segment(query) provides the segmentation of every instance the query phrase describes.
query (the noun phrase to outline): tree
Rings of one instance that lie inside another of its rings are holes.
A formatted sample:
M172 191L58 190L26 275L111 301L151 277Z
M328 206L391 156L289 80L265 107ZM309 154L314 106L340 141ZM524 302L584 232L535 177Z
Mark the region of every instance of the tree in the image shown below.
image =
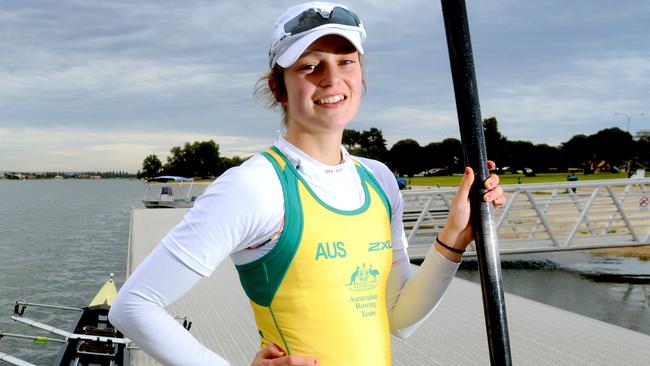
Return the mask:
M460 140L450 138L443 141L431 143L423 147L422 170L427 171L436 168L444 168L447 175L451 176L456 172L463 169L463 158L462 145Z
M193 160L192 162L195 170L194 175L206 178L219 176L224 170L222 160L219 153L219 145L216 144L214 140L209 140L198 143L196 142L192 145L193 149Z
M365 151L366 157L370 158L384 162L387 161L388 155L388 150L386 146L386 141L383 136L383 132L379 129L373 127L368 130L362 132L362 140L365 144Z
M158 157L154 153L146 157L143 162L142 167L142 173L139 173L140 176L149 178L157 176L160 172L162 167L162 163Z
M489 159L502 164L504 163L505 148L507 140L500 132L498 129L498 123L496 117L490 117L483 120L484 137L486 144L486 149Z
M634 170L639 167L644 167L647 169L650 165L650 139L641 139L635 142L635 147L634 145L635 154L632 160L632 165L631 169Z
M563 164L563 160L561 151L559 148L545 144L534 145L534 152L531 158L530 167L536 172L548 172L552 168L558 169L562 171L566 171L566 164Z
M445 151L442 142L433 142L423 147L423 169L428 170L436 168L447 168L447 162L445 158Z
M613 166L621 165L632 157L633 153L633 139L631 134L616 127L598 131L596 134L589 136L588 142L596 154L596 158L599 162L604 161Z
M560 148L563 154L568 167L582 167L589 161L592 156L593 152L589 144L587 135L582 134L573 136L569 141L562 144Z
M506 161L508 161L513 171L514 170L519 170L525 168L532 168L533 163L532 159L535 153L535 148L532 142L526 141L507 141L505 151L507 151L507 157Z
M389 160L391 169L398 172L399 175L405 175L411 177L422 170L422 166L423 150L417 141L410 139L407 139L396 142L389 151Z
M466 164L464 157L463 149L461 141L458 139L452 138L448 138L441 141L442 152L442 156L445 162L448 171L448 175L452 175L454 173L462 173Z
M372 126L369 130L360 132L352 129L345 129L343 133L343 138L342 142L345 148L353 155L364 157L386 162L388 157L388 152L383 134L381 130Z
M361 140L361 134L359 131L352 129L344 129L342 139L342 144L350 153L354 155L359 155L355 152L362 147Z
M163 170L167 174L178 175L188 177L201 177L206 178L219 176L224 170L222 160L219 155L219 145L212 140L200 142L196 141L193 143L186 142L184 147L176 146L171 149L168 158Z
M222 158L222 162L223 168L224 171L229 169L233 167L241 165L246 159L243 159L238 156L235 156L231 158Z

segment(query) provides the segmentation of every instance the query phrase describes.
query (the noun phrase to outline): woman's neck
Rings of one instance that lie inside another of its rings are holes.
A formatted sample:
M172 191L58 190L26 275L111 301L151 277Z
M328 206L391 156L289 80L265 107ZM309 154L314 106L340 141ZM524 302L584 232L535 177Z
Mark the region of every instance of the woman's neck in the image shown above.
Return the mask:
M318 162L328 165L337 165L342 161L341 146L342 132L318 134L293 132L294 131L289 130L284 137L286 141L293 145Z

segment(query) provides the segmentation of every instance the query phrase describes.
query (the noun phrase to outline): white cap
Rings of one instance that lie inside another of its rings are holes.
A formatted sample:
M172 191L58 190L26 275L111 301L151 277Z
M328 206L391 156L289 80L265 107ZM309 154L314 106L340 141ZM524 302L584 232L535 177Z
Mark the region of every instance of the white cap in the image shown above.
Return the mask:
M338 35L347 39L359 52L363 54L362 42L366 39L366 32L359 18L346 7L338 4L323 2L309 2L294 6L285 11L274 23L269 54L269 61L271 68L276 64L286 68L292 65L313 42L326 35ZM322 24L314 23L314 28L309 28L293 35L286 28L287 24L309 10L321 14ZM336 19L329 21L332 11L336 8L346 16L346 21L337 23ZM353 18L355 22L346 22Z

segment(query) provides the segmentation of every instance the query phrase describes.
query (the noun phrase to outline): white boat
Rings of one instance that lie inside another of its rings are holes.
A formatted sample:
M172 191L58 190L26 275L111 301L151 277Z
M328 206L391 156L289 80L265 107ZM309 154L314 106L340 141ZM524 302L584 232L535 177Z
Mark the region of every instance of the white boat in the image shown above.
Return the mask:
M193 182L193 178L189 178L177 176L161 176L148 179L148 185L143 202L146 208L188 208L193 206L195 196L190 197Z

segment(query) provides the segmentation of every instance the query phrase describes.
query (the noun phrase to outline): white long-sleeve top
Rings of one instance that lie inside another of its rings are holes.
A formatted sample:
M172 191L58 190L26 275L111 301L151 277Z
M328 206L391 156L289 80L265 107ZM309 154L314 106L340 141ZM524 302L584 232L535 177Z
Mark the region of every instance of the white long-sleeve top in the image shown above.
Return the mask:
M229 365L227 361L202 345L165 311L165 307L184 295L204 276L209 276L228 255L236 265L248 263L268 253L276 243L282 228L284 209L282 187L270 162L260 155L256 155L240 166L230 169L209 186L179 224L165 236L161 242L131 275L120 290L109 315L111 323L157 360L168 365ZM411 334L437 306L459 265L450 261L432 248L418 271L412 273L406 250L407 245L402 223L403 202L393 174L384 164L374 160L355 157L371 172L388 197L392 211L391 236L393 262L388 281L386 297L391 333L402 338ZM342 162L335 166L328 166L316 161L283 139L279 139L275 144L296 168L318 197L330 206L343 210L352 210L362 206L365 196L352 157L342 147Z

